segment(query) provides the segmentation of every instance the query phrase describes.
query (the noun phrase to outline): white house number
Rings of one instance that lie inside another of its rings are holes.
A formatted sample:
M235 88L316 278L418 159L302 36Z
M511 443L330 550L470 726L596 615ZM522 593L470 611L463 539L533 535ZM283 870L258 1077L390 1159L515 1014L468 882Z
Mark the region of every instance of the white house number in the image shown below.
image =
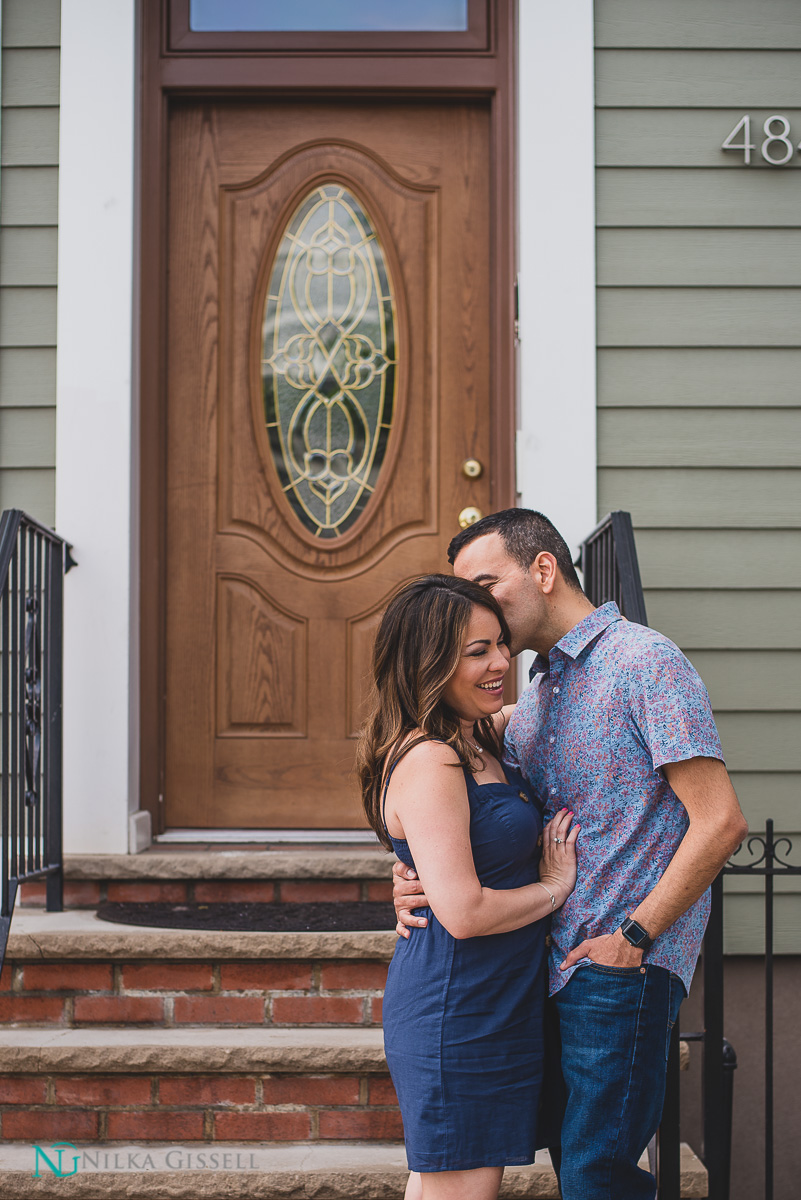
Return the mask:
M764 138L759 149L761 156L769 165L780 166L789 162L796 149L790 139L790 123L787 117L779 113L766 118L762 127ZM731 131L722 144L721 150L743 152L745 164L751 164L751 151L757 149L756 144L751 142L751 117L745 114ZM735 140L742 131L742 138L739 142Z

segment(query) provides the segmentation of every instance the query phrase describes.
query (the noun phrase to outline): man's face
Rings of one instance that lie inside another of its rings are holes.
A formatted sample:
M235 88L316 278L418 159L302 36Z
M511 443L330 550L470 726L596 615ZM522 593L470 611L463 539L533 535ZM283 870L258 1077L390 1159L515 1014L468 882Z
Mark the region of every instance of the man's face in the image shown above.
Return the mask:
M507 554L500 534L493 532L477 538L465 546L458 554L454 564L455 575L478 583L490 590L501 605L511 633L510 651L513 656L528 648L533 649L538 639L537 634L547 619L547 608L544 598L531 573L525 570Z

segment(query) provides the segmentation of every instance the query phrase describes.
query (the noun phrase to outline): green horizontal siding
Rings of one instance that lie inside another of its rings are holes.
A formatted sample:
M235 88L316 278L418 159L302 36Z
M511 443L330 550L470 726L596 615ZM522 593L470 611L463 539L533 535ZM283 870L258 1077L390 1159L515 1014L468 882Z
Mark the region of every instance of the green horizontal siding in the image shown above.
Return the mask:
M40 468L36 469L16 468L0 470L0 511L10 508L19 508L35 517L43 523L51 526L55 526L55 468Z
M742 346L722 349L703 347L601 349L598 354L598 394L600 406L665 407L752 406L763 403L766 407L798 406L801 393L801 349Z
M725 467L733 461L744 467L778 467L801 466L801 409L682 409L678 420L674 409L605 409L598 414L598 461L601 466Z
M735 591L660 589L650 588L646 579L645 598L649 624L667 635L690 654L698 650L721 649L742 651L763 649L788 650L801 649L801 595L795 590L786 589L773 591L759 589L759 579L754 579L752 589Z
M600 47L623 47L709 49L739 48L750 51L754 49L801 49L801 7L796 0L762 0L758 4L751 0L609 0L601 0L596 6L596 45Z
M16 408L2 407L0 411L0 469L5 468L31 467L35 468L52 467L55 460L55 408L34 407Z
M56 167L9 167L2 170L2 182L0 196L0 224L7 226L57 226L58 198L58 171Z
M724 756L733 771L785 772L801 770L801 713L752 712L748 713L717 713L717 720Z
M745 344L768 346L792 346L797 343L801 329L801 291L797 288L619 288L599 293L598 346L737 346Z
M600 468L598 473L599 493L598 511L604 513L616 508L630 510L637 527L668 528L746 529L751 528L801 528L801 472L789 469L775 469L771 471L730 468L707 469L677 468Z
M787 831L794 830L799 816L799 803L801 799L801 772L742 772L732 771L732 780L743 808L747 812L752 829L764 829L766 819L771 818L777 822L777 827Z
M54 521L56 311L60 56L59 45L60 7L58 0L2 0L2 117L0 121L0 407L0 507L20 507L49 524Z
M59 128L59 109L36 107L4 110L2 118L2 166L53 166L58 164Z
M599 107L620 106L644 108L663 107L706 108L767 107L768 113L781 112L784 107L798 104L798 82L801 77L801 50L735 51L716 49L711 52L661 49L628 49L626 50L599 50L596 56L596 100Z
M0 230L0 286L55 286L57 274L57 229L45 227L7 227Z
M9 288L0 288L0 347L11 346L54 346L56 342L56 288Z
M689 657L705 682L715 710L719 712L748 712L756 709L765 712L801 711L801 650L761 650L757 652L745 652L741 650L698 650L689 652Z
M771 166L760 152L766 136L762 129L766 119L776 113L776 108L762 109L752 105L733 109L614 109L599 110L596 117L597 165L612 167L673 167L677 168L720 167L733 171L741 170L744 163L744 153L722 150L722 143L746 113L752 118L750 142L754 145L748 170L775 171L794 170L801 166L801 159L796 155L784 166ZM791 140L797 141L801 134L801 110L785 108L780 111L789 119ZM768 147L768 156L775 159L784 156L780 147ZM734 140L741 144L745 139L738 134ZM800 132L793 138L796 129Z
M609 229L599 231L597 249L598 284L609 286L685 286L716 287L720 286L769 287L796 286L801 278L801 230L661 229Z
M801 589L801 531L788 530L700 529L640 529L637 533L637 549L641 573L651 588L741 590L753 588L755 579L770 579L771 589Z
M2 103L3 107L22 106L59 106L60 51L55 48L36 48L32 49L11 49L4 52L2 58Z
M786 171L743 168L734 172L724 167L689 169L605 167L596 172L597 221L600 227L652 226L657 227L799 227L799 202L797 173L793 170Z

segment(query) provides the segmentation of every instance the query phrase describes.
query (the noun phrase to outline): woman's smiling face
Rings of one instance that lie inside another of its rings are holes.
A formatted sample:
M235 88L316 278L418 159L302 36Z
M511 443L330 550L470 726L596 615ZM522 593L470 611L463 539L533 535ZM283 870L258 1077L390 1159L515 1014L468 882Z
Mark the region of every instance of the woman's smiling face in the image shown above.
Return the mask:
M474 605L456 671L448 681L443 692L443 700L464 720L473 721L490 716L500 710L503 705L503 682L510 665L510 652L504 641L498 619L490 610Z

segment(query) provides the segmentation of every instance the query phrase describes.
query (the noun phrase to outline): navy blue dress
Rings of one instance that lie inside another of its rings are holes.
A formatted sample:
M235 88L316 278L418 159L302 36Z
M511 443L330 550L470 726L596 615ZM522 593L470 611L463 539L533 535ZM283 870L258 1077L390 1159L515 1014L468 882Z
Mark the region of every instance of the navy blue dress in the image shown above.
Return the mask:
M423 1173L533 1163L537 1141L537 1113L543 1064L543 1022L546 918L511 932L457 940L448 933L428 907L416 910L430 921L425 929L411 929L409 939L399 939L390 965L383 1006L385 1052L402 1113L409 1169ZM470 770L464 769L471 815L470 834L476 872L482 885L503 891L537 881L543 813L524 777L506 767L508 782L479 785ZM414 867L407 841L391 838L398 859Z

